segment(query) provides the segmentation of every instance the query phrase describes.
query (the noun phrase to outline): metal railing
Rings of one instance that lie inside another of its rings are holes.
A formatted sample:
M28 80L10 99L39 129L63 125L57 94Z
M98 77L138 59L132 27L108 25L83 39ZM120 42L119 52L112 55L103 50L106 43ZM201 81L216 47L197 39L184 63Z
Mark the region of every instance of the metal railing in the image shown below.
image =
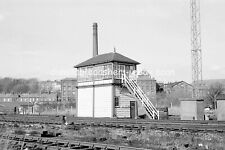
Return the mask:
M137 82L135 80L131 79L130 78L125 75L127 74L123 74L123 78L122 81L126 86L131 93L141 102L144 107L146 112L147 112L148 117L154 119L159 119L159 112L151 102L149 99L142 90L137 84Z

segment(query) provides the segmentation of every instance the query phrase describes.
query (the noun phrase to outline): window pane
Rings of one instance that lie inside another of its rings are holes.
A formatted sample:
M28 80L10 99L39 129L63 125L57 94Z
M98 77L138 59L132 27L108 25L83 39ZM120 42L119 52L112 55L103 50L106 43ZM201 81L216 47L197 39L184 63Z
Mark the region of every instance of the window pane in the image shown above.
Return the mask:
M114 66L114 74L115 78L119 78L119 66L120 65L116 64Z
M100 80L104 79L104 66L100 66Z
M87 72L87 81L91 81L92 79L92 67L88 67Z
M110 64L106 65L104 65L104 72L103 70L104 79L108 79L112 77L111 74L112 76L112 65Z
M112 64L109 64L108 67L108 77L111 78L112 78Z
M124 74L125 66L123 65L119 65L119 72L120 70L119 74L119 78L122 78L123 72Z
M100 77L100 72L99 74L100 70L100 67L98 65L96 68L96 72L97 76L96 79L98 80Z
M117 96L116 95L114 99L115 101L115 107L119 106L119 97Z
M125 70L126 76L130 77L129 76L129 72L130 68L129 66L125 66Z

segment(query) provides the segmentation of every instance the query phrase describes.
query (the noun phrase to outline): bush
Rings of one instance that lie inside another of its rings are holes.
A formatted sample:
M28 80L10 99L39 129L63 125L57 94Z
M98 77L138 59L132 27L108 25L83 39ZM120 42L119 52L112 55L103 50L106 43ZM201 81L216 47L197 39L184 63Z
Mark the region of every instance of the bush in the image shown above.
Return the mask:
M36 131L30 131L29 135L30 134L32 136L34 136L40 134L40 132Z
M25 135L26 133L26 131L22 129L18 129L13 132L16 134L21 135Z

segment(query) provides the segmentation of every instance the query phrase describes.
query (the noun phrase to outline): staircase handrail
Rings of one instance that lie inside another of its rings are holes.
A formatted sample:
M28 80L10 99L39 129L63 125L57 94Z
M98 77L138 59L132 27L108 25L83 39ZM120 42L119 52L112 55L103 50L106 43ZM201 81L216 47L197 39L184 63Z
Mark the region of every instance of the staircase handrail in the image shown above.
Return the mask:
M142 105L145 105L145 109L148 109L146 110L154 119L155 114L159 119L159 113L158 111L151 102L140 87L137 84L134 80L128 78L124 72L122 79L122 82L126 84L127 86L128 84L128 90L131 90L137 98L141 101Z

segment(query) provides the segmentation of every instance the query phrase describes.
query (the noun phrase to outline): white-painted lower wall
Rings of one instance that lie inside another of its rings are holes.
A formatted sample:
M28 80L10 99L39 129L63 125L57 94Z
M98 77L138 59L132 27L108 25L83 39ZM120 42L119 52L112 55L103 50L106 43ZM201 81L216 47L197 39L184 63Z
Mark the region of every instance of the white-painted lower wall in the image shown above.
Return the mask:
M114 116L112 114L113 105L112 107L112 87L113 89L112 85L106 85L108 86L95 87L95 103L94 116L97 117L110 117Z
M119 107L115 109L116 113L118 118L130 118L130 107L125 107L123 108Z
M93 117L93 87L86 87L84 88L78 88L78 102L77 106L78 112L77 116L80 117Z
M217 100L217 120L220 121L225 121L225 108L224 110L225 106L225 100Z
M135 101L137 100L133 97L132 93L131 95L130 93L126 87L115 86L115 95L119 97L119 107L118 105L115 109L115 113L117 117L122 118L130 118L130 101Z
M181 120L193 120L197 119L197 106L196 101L181 101L181 115L180 113L181 117Z

